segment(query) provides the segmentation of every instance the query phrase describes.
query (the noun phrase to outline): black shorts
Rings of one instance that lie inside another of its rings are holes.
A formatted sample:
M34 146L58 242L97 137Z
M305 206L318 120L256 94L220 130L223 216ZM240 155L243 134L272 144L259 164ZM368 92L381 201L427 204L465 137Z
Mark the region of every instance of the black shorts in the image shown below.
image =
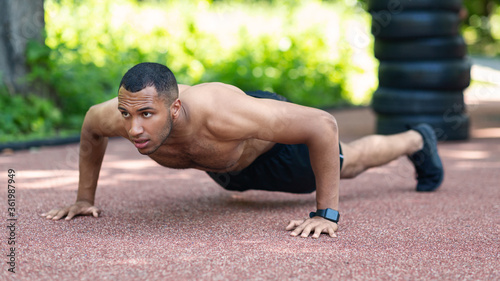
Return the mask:
M310 163L308 147L304 144L296 144L292 145L276 143L270 150L256 158L256 160L243 170L225 173L206 172L207 174L225 189L234 191L257 190L278 191L292 193L310 193L316 190L315 176ZM287 101L286 98L270 92L259 91L257 92L247 92L248 95L259 98L268 98L278 100ZM340 168L342 168L343 160L342 150L339 143L340 155Z

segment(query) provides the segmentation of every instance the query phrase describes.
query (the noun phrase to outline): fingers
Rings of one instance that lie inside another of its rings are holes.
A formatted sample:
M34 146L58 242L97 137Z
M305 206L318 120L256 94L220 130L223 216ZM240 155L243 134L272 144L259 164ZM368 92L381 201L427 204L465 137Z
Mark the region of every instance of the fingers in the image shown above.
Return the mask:
M53 209L49 211L49 212L41 214L41 216L45 217L47 219L51 219L57 215L60 210L61 209Z
M329 237L336 238L337 236L335 232L335 229L333 228L328 228L328 234L331 236Z
M91 215L96 218L100 216L101 211L96 207L89 204L82 204L78 202L72 205L57 209L53 209L48 212L40 214L47 219L58 220L66 216L65 220L70 220L78 215Z
M331 238L337 237L337 236L333 227L329 226L325 228L321 228L321 226L317 226L319 227L316 227L313 236L312 234L312 238L319 238L322 232L323 233L328 234Z
M71 220L74 216L79 215L92 215L97 218L99 216L100 210L97 208L93 206L89 207L82 207L78 205L74 205L72 206L71 206L68 213L66 217L66 220Z
M336 223L324 219L315 218L317 219L310 219L298 221L291 221L289 225L287 226L287 230L293 230L290 235L295 237L299 235L303 238L307 238L312 232L312 238L319 238L322 232L323 233L327 234L331 237L337 237L335 232L338 227Z
M312 238L316 238L315 239L319 238L319 237L324 230L324 229L319 228L321 227L316 227L313 236L312 234Z
M306 237L309 235L310 231L310 229L306 230L306 227L308 227L310 223L309 220L306 220L303 222L295 228L295 229L290 235L295 237L301 233L302 233L302 237ZM307 233L307 235L305 236L304 235Z
M310 223L311 224L308 224L303 228L301 236L303 238L307 238L311 232L312 231L314 230L316 226L314 224Z
M92 209L92 214L96 219L100 214L101 212L98 208L94 207Z
M73 205L74 206L71 206L67 215L65 219L66 220L70 220L76 215L77 215L78 210L77 206Z
M286 228L287 231L288 229L288 231L293 229L298 226L302 224L305 220L291 220L289 224Z
M53 216L52 220L58 220L60 219L67 214L68 214L69 208L67 207L65 208L64 208L60 210L59 211L55 216Z

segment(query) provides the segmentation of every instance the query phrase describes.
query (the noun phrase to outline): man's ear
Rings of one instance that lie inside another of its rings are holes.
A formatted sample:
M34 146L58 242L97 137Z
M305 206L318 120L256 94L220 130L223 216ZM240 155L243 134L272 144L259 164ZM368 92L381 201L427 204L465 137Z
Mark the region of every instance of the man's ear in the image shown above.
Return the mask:
M176 119L180 115L181 107L182 107L180 99L176 99L172 104L170 107L170 111L172 116L172 119Z

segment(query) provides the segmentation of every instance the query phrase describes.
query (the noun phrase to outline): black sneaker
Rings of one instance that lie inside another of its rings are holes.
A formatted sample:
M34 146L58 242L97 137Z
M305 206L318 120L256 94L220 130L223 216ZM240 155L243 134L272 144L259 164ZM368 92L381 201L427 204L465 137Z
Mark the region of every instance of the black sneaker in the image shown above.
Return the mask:
M423 148L412 155L408 157L414 165L416 170L418 183L416 189L417 191L428 192L436 190L442 184L444 173L443 166L437 150L437 139L433 129L427 124L419 124L419 125L409 128L416 131L422 135L424 144Z

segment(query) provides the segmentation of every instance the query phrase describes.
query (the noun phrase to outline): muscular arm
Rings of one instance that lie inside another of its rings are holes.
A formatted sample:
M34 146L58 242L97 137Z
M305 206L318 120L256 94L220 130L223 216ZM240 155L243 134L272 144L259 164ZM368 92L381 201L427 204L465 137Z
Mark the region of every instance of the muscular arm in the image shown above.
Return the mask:
M57 220L65 216L68 220L77 215L94 215L96 218L101 211L94 206L96 188L99 175L108 140L108 137L114 136L123 135L123 130L120 125L120 116L117 107L116 98L104 103L91 107L85 117L81 132L79 159L79 182L76 202L72 205L54 209L41 215L49 219Z
M91 108L88 112L82 127L80 143L79 164L79 182L76 202L85 201L93 205L94 203L96 189L99 175L108 140L108 137L104 136L96 130L96 117L95 108Z
M294 104L265 99L254 99L237 90L227 89L227 90L219 89L217 93L217 101L212 108L217 114L217 118L206 119L214 121L206 125L213 130L218 137L230 139L246 139L255 138L275 142L289 144L297 144L302 143L308 145L311 163L316 179L316 197L318 209L332 208L338 210L340 172L338 131L336 121L333 116L324 111ZM306 236L311 232L304 227L301 231L303 235L307 232ZM316 234L316 228L314 236L319 236L323 228ZM327 230L333 236L333 230ZM291 233L297 235L297 231Z

